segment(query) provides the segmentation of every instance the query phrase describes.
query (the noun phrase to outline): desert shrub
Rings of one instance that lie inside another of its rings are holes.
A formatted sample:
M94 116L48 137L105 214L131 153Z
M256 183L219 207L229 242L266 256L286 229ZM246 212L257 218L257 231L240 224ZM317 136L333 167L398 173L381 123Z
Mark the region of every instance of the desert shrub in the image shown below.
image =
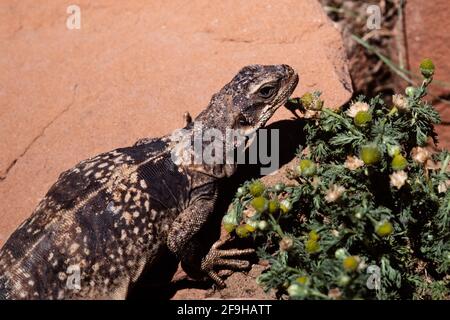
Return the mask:
M290 100L290 107L309 115L305 128L306 146L298 150L298 166L288 174L293 184L286 185L279 183L268 188L258 180L248 181L239 188L229 211L223 219L224 229L241 237L254 237L258 244L258 256L268 262L268 268L257 280L266 290L275 289L279 297L301 299L443 299L449 298L450 238L450 174L448 170L450 155L449 151L431 152L425 146L436 137L433 126L440 121L439 113L423 99L434 72L434 66L430 60L424 60L420 66L424 79L420 86L407 88L404 95L394 95L392 105L386 105L380 96L367 100L361 96L344 110L336 111L324 108L318 92L305 94L302 98Z

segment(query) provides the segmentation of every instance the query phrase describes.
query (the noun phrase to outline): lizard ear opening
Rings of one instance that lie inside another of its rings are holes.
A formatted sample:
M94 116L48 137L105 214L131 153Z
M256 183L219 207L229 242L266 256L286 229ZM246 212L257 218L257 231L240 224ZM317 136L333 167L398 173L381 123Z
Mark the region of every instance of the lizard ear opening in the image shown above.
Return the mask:
M246 135L254 131L254 127L250 121L241 113L239 113L235 118L234 120L233 129L238 130L240 134L245 136Z
M239 114L236 119L236 127L245 127L250 126L250 122L247 120L243 114Z

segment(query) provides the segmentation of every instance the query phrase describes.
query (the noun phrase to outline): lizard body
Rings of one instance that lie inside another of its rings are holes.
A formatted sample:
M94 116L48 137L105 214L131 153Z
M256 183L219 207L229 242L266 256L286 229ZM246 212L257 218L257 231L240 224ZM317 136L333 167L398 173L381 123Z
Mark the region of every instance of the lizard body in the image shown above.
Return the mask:
M61 174L29 218L23 222L11 236L0 251L0 299L125 299L131 285L136 282L147 268L157 263L160 251L166 248L185 264L211 277L220 284L224 284L216 271L218 267L235 268L246 267L246 261L224 257L238 257L250 250L219 250L220 243L215 244L205 257L195 258L195 236L207 222L213 211L217 195L217 181L234 173L235 165L194 165L187 163L175 164L172 155L176 142L169 135L161 138L143 139L131 146L107 152L81 162L73 168ZM287 65L266 66L254 65L243 68L221 91L214 95L209 105L194 121L223 132L228 128L246 130L257 129L264 125L277 108L284 104L298 82L298 75ZM79 286L73 287L67 286L74 274L79 276ZM188 123L184 133L190 137L193 133L194 123Z

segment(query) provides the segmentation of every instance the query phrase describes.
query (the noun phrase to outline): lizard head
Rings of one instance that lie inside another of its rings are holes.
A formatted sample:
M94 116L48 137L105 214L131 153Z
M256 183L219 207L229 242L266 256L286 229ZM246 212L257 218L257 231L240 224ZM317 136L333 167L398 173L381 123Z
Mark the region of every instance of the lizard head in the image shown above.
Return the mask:
M248 134L264 126L278 108L284 104L295 89L299 79L297 74L289 65L250 65L241 69L234 78L217 93L213 97L208 108L195 119L202 121L206 126L221 129L231 129L238 130L243 134Z
M251 132L264 126L278 108L286 103L287 100L294 90L298 82L298 76L290 66L286 65L252 65L243 68L233 79L228 85L227 92L232 93L232 103L229 122L232 128L243 131L244 134Z
M214 177L229 176L236 171L236 163L221 163L229 153L227 141L229 130L239 133L240 138L236 141L232 138L231 146L235 148L242 146L248 147L251 143L254 132L265 125L279 107L285 104L287 100L294 90L299 80L297 73L288 65L250 65L241 69L228 84L223 87L218 93L214 94L207 108L201 112L188 127L192 135L185 135L184 140L190 143L195 137L196 130L203 130L214 129L207 132L220 132L218 136L214 135L214 143L207 138L202 141L204 149L217 143L226 145L217 152L224 152L224 157L219 157L219 162L212 161L207 166L204 162L202 165L190 166L191 169L202 172Z

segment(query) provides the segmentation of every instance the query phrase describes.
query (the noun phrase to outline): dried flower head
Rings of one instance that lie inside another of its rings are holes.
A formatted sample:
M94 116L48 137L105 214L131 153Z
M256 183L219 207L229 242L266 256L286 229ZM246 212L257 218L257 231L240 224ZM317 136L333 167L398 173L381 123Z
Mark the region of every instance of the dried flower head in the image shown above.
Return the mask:
M318 176L314 176L311 182L311 185L316 189L320 184L321 180Z
M329 290L328 295L329 298L337 300L338 299L342 296L342 293L339 288L333 288Z
M446 181L444 183L444 181L439 184L438 187L438 191L439 193L443 193L447 192L448 188L449 186L450 188L450 180L448 180Z
M283 237L281 241L279 242L279 246L281 251L289 251L292 247L294 243L292 238L285 236L287 237Z
M325 200L329 203L337 201L342 195L345 191L346 189L343 187L339 185L334 184L332 185L331 185L327 192L326 197L325 195Z
M346 114L350 117L354 118L358 113L359 112L363 111L366 112L369 110L369 106L368 104L364 102L358 101L359 102L354 102L346 112Z
M405 111L409 109L408 102L407 98L404 96L400 94L395 94L392 96L392 100L395 107L397 107L398 110Z
M347 156L347 158L344 164L345 167L350 170L355 170L363 166L364 166L364 162L360 159L358 157L352 156Z
M332 236L337 237L335 238L339 237L339 233L340 234L338 230L334 229L333 229L329 232L331 232Z
M415 147L411 152L412 159L415 161L423 164L424 163L430 158L430 153L427 149L420 147Z
M311 119L318 118L320 115L320 111L312 110L308 109L303 115L303 117L307 119Z
M404 185L408 177L406 172L402 170L401 171L397 171L391 174L390 177L390 185L399 189Z

